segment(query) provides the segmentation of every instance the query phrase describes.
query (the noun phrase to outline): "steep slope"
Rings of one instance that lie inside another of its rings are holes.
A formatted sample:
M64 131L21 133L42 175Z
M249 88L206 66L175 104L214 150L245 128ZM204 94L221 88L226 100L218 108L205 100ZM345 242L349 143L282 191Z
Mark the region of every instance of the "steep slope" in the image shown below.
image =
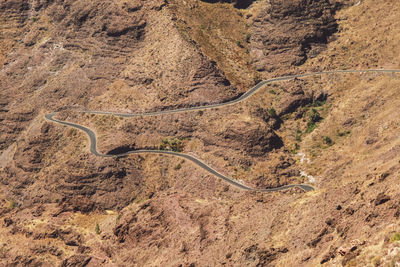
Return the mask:
M268 85L250 99L240 104L219 109L153 117L124 119L112 116L84 115L73 110L84 109L129 112L156 110L227 101L243 93L258 79L290 73L332 69L381 67L398 68L399 28L397 16L400 7L396 2L380 3L372 1L183 1L14 1L1 1L0 102L1 113L0 189L0 259L1 264L83 266L104 265L193 266L213 265L252 266L377 265L396 261L399 211L397 179L399 175L399 75L355 74L318 76ZM220 171L249 185L262 188L302 182L314 182L317 190L306 194L297 189L269 194L243 192L226 184L189 163L173 157L150 155L103 159L87 152L87 140L83 133L44 121L44 113L65 110L58 118L89 126L99 135L99 150L109 152L179 143L179 149L198 157Z
M263 5L252 20L252 35L250 40L253 63L258 71L263 72L270 72L280 68L286 71L292 66L298 66L303 64L308 57L315 57L324 47L328 43L329 39L337 30L337 23L334 17L335 12L339 7L339 3L331 1L294 1L276 0Z
M2 123L2 147L4 151L2 166L4 170L3 183L13 183L17 191L24 190L29 186L42 188L41 182L36 182L38 177L47 177L50 187L59 188L57 175L51 169L58 173L64 168L67 172L66 182L74 184L75 179L91 179L98 176L95 183L103 180L102 176L118 176L121 168L112 164L116 169L104 173L95 171L88 165L69 160L60 149L49 145L59 139L60 147L71 147L69 138L71 133L64 135L43 121L43 115L47 112L71 106L93 108L128 110L152 109L163 106L192 105L209 101L222 101L235 95L235 90L206 56L182 40L170 20L170 15L162 10L163 2L123 2L119 3L112 1L101 3L72 1L63 3L55 2L30 7L29 13L31 18L25 20L25 41L8 54L8 58L2 70L2 93L4 97ZM166 29L170 29L169 39L159 38ZM176 46L171 45L171 50L163 49L175 38ZM51 159L56 155L60 165L54 164ZM92 189L84 189L85 195L94 193ZM77 167L79 175L72 173ZM80 172L88 167L86 174ZM27 198L36 198L32 193ZM109 9L115 10L109 13Z

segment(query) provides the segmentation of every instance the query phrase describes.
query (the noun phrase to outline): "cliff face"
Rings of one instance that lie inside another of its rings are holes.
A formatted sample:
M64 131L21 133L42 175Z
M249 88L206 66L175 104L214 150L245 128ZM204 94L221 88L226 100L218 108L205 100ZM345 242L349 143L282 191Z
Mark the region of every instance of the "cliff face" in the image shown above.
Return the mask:
M254 64L257 70L263 72L269 72L281 68L287 68L291 66L298 66L304 63L308 57L315 57L319 52L323 50L329 39L337 30L338 25L334 17L335 13L339 6L337 2L325 1L297 1L275 0L264 6L253 20L251 29L252 33L251 42L251 52Z
M341 264L368 263L373 250L382 265L398 245L390 239L399 229L394 225L399 216L397 179L398 175L398 76L356 74L344 76L331 75L270 84L245 102L223 108L177 114L126 119L109 116L80 114L76 109L128 112L140 112L223 102L236 97L262 79L283 74L329 69L368 67L398 68L399 31L397 3L376 3L372 0L358 1L222 1L56 0L0 0L0 233L0 260L1 264L81 266L107 265L244 265L248 266ZM230 186L180 158L152 155L135 155L119 158L99 158L89 153L87 137L79 131L44 121L44 114L61 110L58 118L88 126L97 133L100 152L116 153L137 148L155 148L175 142L183 152L196 156L217 170L250 186L262 188L315 181L316 191L305 194L297 189L271 194L244 192Z

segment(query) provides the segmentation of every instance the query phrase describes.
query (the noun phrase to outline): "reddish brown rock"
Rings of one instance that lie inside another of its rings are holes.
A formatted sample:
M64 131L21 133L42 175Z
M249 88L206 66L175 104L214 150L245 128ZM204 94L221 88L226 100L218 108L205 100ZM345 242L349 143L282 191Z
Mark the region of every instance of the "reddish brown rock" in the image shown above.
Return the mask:
M334 15L338 5L327 0L321 1L306 1L298 0L294 1L284 0L274 0L266 7L253 19L251 43L251 51L254 63L258 71L272 71L285 66L286 68L292 65L297 66L303 64L308 57L314 57L328 42L330 36L337 31L337 24Z

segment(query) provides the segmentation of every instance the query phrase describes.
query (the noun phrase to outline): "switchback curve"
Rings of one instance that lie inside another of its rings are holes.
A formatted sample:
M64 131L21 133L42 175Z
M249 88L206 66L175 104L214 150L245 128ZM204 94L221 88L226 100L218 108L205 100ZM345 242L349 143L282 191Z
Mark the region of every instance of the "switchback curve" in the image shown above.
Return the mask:
M97 141L96 134L89 128L78 124L65 121L58 120L53 117L58 113L54 112L44 116L49 121L78 129L84 132L88 135L90 142L90 152L96 156L105 157L120 157L132 154L160 154L174 156L189 160L201 168L221 179L238 188L249 191L268 192L281 191L296 187L308 192L314 190L314 187L306 184L292 184L274 188L260 189L252 188L242 184L235 180L223 175L200 160L187 154L177 152L160 150L134 150L119 154L114 155L108 154L102 154L97 151ZM167 110L143 113L123 113L100 111L93 111L85 110L80 112L89 114L108 115L112 115L126 118L140 116L152 116L164 114L178 113L198 110L202 110L221 107L236 104L248 98L258 91L263 86L270 83L275 82L290 80L295 78L299 78L327 74L350 73L362 73L366 72L371 73L400 73L400 70L388 69L371 69L367 70L342 70L318 72L285 76L274 78L260 82L248 91L239 97L230 101L221 103L201 106L184 108L172 110Z

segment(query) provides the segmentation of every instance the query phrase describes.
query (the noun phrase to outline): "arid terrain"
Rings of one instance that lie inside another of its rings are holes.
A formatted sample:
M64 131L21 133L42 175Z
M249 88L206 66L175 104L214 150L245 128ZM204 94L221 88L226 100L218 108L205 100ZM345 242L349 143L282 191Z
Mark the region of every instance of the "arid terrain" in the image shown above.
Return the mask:
M287 75L334 70L400 69L400 5L399 1L349 0L169 0L0 0L0 266L398 266L400 262L400 133L400 74L364 72L318 75L267 84L245 101L217 108L151 116L124 117L81 113L85 110L131 113L169 110L227 102L240 96L260 81ZM296 188L270 193L241 190L221 180L190 162L174 156L142 154L105 158L90 154L88 137L79 130L47 121L45 115L57 111L57 119L87 126L97 134L97 149L104 154L114 154L139 149L159 149L179 151L200 159L216 170L249 187L263 189L292 184L309 184L316 189L309 192Z

